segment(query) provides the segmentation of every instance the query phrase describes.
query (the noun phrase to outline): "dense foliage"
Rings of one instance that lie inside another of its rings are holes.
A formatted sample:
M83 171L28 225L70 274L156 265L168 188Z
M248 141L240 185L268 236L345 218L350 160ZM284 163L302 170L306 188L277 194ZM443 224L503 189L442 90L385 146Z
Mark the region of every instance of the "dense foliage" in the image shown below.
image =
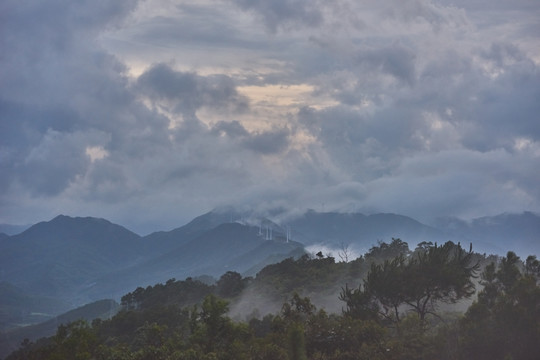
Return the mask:
M366 256L351 262L337 262L330 256L303 257L297 260L291 259L266 267L254 278L244 278L236 272L227 272L213 286L190 278L183 281L172 280L145 289L139 288L122 298L123 310L109 320L95 320L90 324L82 321L60 326L55 336L34 343L27 341L7 359L111 359L218 360L237 359L283 360L414 359L535 359L538 355L540 340L540 264L533 255L523 262L512 252L502 259L488 258L465 250L451 242L441 245L425 243L413 251L398 238L390 244L381 243L371 249ZM254 293L285 299L278 311L237 320L231 319L229 309L239 304ZM331 313L316 305L315 294L332 290L334 297L342 299L343 311ZM476 299L465 313L450 313L441 310L440 304L452 303L477 295ZM477 280L483 289L475 293Z

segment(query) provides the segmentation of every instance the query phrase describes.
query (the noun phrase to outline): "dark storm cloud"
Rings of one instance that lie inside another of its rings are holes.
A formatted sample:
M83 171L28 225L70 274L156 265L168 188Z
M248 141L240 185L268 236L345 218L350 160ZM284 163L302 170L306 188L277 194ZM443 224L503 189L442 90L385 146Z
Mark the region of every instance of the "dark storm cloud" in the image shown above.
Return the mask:
M227 122L223 121L220 121L214 125L212 129L212 132L219 135L224 134L232 138L235 138L248 136L248 131L244 128L240 122L236 121Z
M170 112L183 113L187 115L194 116L196 111L203 106L218 108L228 108L234 111L243 111L247 110L248 104L247 99L239 94L234 83L230 77L221 75L203 77L193 73L188 73L175 71L166 64L158 64L153 66L139 77L137 83L142 93L156 101L163 100L171 106Z
M85 146L84 144L87 140L87 135L79 133L61 133L50 130L43 137L40 143L30 151L22 163L18 164L15 168L20 182L26 186L33 193L39 195L55 195L63 191L76 176L84 173L89 160L85 153Z
M289 143L289 131L286 129L276 129L270 131L258 132L252 135L250 138L246 139L244 143L246 147L256 152L263 154L274 154L279 153L286 149Z
M508 140L509 135L525 137L529 137L536 141L540 141L540 123L539 119L540 109L540 102L536 100L540 99L540 68L528 59L523 59L501 68L501 73L491 81L490 86L482 88L478 94L477 105L471 115L479 120L479 125L490 131L484 134L493 138L484 140L488 142L496 141L499 146L507 145L503 142ZM490 58L496 64L501 61L500 53Z
M2 128L1 165L11 175L2 184L2 199L9 198L11 189L22 186L36 196L58 195L78 181L85 181L93 167L88 149L99 147L105 156L125 157L118 153L135 154L143 147L149 148L163 140L168 121L139 104L127 85L125 66L94 43L96 35L104 29L116 26L136 6L136 1L97 2L92 1L8 2L2 4L6 21L2 23L0 39L4 52L0 60L0 113ZM146 126L152 126L152 132L140 131Z
M415 66L415 55L413 50L402 45L396 44L391 46L373 50L361 51L357 54L357 58L360 63L365 63L368 65L365 71L375 71L379 70L383 72L391 75L403 82L413 85L416 79Z
M249 132L237 121L226 122L224 121L220 121L212 127L211 132L212 134L221 135L226 135L232 139L239 141L238 144L247 149L265 155L276 154L286 150L289 145L291 132L289 129L283 128L275 128L268 131L259 131Z

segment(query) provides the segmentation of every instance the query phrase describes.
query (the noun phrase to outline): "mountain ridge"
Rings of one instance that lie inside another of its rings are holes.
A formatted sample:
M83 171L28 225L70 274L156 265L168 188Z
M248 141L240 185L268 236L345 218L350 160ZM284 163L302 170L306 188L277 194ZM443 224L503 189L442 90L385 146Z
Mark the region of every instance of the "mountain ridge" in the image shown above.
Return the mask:
M474 251L503 255L509 250L514 250L524 258L529 254L540 254L540 216L530 212L485 217L469 222L458 220L441 220L438 224L427 225L407 216L391 213L366 215L359 213L321 213L309 211L300 216L278 223L250 212L234 212L232 208L202 214L183 226L167 231L154 233L143 237L122 226L102 218L58 216L49 221L39 222L19 234L0 237L0 280L18 287L33 296L46 296L58 299L74 307L100 299L118 297L138 286L144 286L165 281L171 278L206 275L217 276L229 270L252 274L265 265L306 251L308 245L312 251L323 245L339 249L339 245L349 246L362 254L379 241L389 242L394 237L409 243L412 249L420 241L473 243Z

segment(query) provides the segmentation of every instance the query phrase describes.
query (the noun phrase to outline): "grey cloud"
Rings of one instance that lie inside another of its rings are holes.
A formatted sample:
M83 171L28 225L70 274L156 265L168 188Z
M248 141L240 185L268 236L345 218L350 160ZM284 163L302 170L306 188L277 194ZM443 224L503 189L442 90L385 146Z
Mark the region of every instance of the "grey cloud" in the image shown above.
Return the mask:
M43 195L55 195L62 191L68 186L69 182L74 180L76 176L83 174L90 159L85 155L85 135L78 133L70 134L60 133L53 131L48 131L44 136L41 142L31 150L22 163L16 166L19 181L29 188L33 193Z
M224 121L217 122L212 128L212 132L219 135L224 134L232 138L244 137L249 135L248 131L244 128L242 124L237 121L232 121L228 122Z
M448 23L451 20L446 12L436 2L430 1L407 0L403 1L393 1L385 2L386 6L384 11L386 15L405 21L409 23L415 22L421 19L432 25L432 27L435 31L439 30L441 25Z
M288 128L276 128L266 131L259 131L249 132L237 121L226 122L220 121L211 128L211 133L218 135L225 134L233 140L238 140L242 147L261 154L266 155L276 154L286 150L289 145L291 132Z
M233 111L245 111L248 106L248 100L237 92L234 82L230 77L223 75L208 76L204 77L196 74L176 71L166 64L156 64L139 76L137 83L138 89L154 101L165 100L170 107L170 111L194 116L196 111L203 106L215 108L229 109Z
M522 52L517 46L511 43L498 42L494 42L488 49L480 51L481 56L487 60L493 61L496 66L502 67L514 62L526 60L526 56Z
M111 55L104 52L95 41L96 35L105 28L114 27L135 7L137 1L120 1L111 3L87 1L17 2L7 1L1 5L9 16L1 23L0 42L5 51L0 59L0 117L2 146L0 151L5 154L0 161L3 168L9 169L10 176L2 181L2 200L7 196L9 189L21 186L36 196L42 195L51 196L59 194L87 176L92 167L86 151L87 147L103 146L110 156L119 156L119 152L134 153L142 147L148 148L166 138L162 130L167 129L168 121L139 104L127 85L124 65ZM152 125L152 131L140 130Z
M535 10L522 0L509 5L497 0L492 17L486 17L487 0L473 0L479 7L471 12L468 2L459 2L460 10L440 1L350 1L330 2L294 0L258 1L184 2L165 16L156 2L151 15L138 12L127 24L122 22L137 2L54 1L46 3L7 0L0 4L0 47L4 50L0 59L0 165L2 169L0 201L7 214L48 214L59 207L109 217L129 226L152 222L154 229L175 226L218 205L234 203L262 209L319 207L324 201L326 209L400 212L411 216L448 215L485 215L485 211L540 210L537 176L540 133L538 118L540 92L536 51L530 45L539 37L519 19L525 7L531 17ZM286 105L263 103L278 116L261 125L262 103L249 104L237 87L248 85L301 85L302 89L314 88ZM107 33L105 37L123 39L128 55L109 45L110 55L100 48L102 31L123 25L122 31ZM86 147L102 146L107 156L91 162ZM129 65L134 73L156 61L136 79L130 78ZM239 12L246 12L261 20L262 28L251 17ZM201 75L222 70L229 75ZM178 71L169 63L192 72ZM484 31L493 25L499 32ZM510 30L501 37L501 29Z
M365 62L370 65L368 65L367 71L377 70L378 67L382 72L387 73L402 81L410 85L414 84L416 75L415 68L415 55L413 50L402 45L395 44L391 46L373 50L368 50L366 51L360 50L357 56L358 61L362 63Z
M320 25L323 21L323 16L321 10L323 4L317 1L295 0L278 0L274 1L256 0L229 0L243 9L253 11L262 17L263 21L270 30L275 32L279 27L286 26L294 26L298 24L306 26L315 26Z
M29 0L5 0L0 6L2 17L2 25L0 25L3 30L9 30L10 36L2 36L0 41L11 49L15 48L29 56L41 56L40 52L44 47L53 49L57 51L62 51L72 45L73 40L86 33L85 37L90 33L95 34L108 26L113 26L123 19L137 4L139 0L122 0L110 2L104 1L91 1L87 0L77 1L54 0L45 2L37 2ZM32 46L38 39L42 43L37 49Z
M508 145L503 143L504 139L512 141L511 136L529 137L537 141L540 140L540 124L539 120L540 106L538 100L540 96L540 69L530 61L522 64L505 69L505 73L499 76L490 86L479 91L477 105L471 115L478 119L478 124L488 131L484 134L493 138L485 140L491 142L495 141L500 145Z
M270 131L260 132L254 134L250 137L245 140L246 147L252 150L262 154L274 154L279 153L286 149L289 143L289 133L288 129L283 128L281 129L275 129Z
M452 53L437 62L428 64L419 78L419 88L408 100L412 106L438 112L441 118L455 126L459 131L462 145L472 149L487 151L501 147L508 149L512 147L516 137L538 139L539 128L537 118L539 90L538 66L513 44L495 42L478 51L481 60L477 62L462 54Z
M303 109L299 114L299 121L319 140L338 166L364 181L372 179L389 172L401 157L421 150L422 146L414 136L415 132L422 126L418 112L407 107L383 109L373 114L366 114L356 109L345 106L337 106L319 111L312 109Z
M171 17L157 16L150 19L140 26L135 33L129 35L132 41L142 42L147 44L160 45L168 47L172 44L179 46L184 46L187 44L194 44L199 47L231 47L245 49L256 49L260 50L264 49L264 44L256 40L252 35L241 32L233 25L237 24L223 14L223 9L218 7L214 8L210 8L191 4L180 4L181 18Z
M144 93L154 100L164 99L170 101L176 101L180 102L182 107L189 111L193 112L202 105L202 101L197 93L199 91L198 86L197 75L190 73L183 73L175 71L165 64L159 64L154 66L138 77L137 84Z
M407 208L418 216L425 219L444 213L467 217L481 216L480 212L495 214L502 212L500 207L502 203L508 211L517 211L532 198L537 196L537 189L525 180L531 177L540 160L520 155L516 156L504 150L481 152L462 149L429 154L423 154L405 159L391 176L382 177L365 185L370 198L366 202L379 209L394 208L403 211Z

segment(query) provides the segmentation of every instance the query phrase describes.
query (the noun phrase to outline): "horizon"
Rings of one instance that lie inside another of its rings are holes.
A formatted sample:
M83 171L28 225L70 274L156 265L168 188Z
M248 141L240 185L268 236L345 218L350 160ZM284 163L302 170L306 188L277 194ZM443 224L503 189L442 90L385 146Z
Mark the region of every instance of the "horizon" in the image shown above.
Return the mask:
M249 219L245 219L231 218L233 223L244 223L250 226L259 226L250 222L266 219L282 227L288 221L293 221L311 212L322 215L333 214L341 214L360 215L368 217L379 215L389 215L402 216L417 222L423 225L437 229L437 225L433 222L425 222L408 215L390 212L371 213L355 212L325 211L318 211L314 209L306 209L302 212L297 211L293 214L288 214L284 211L280 213L277 217L266 214L262 214L247 210L245 208L241 211L232 207L228 206L223 208L216 208L198 215L185 222L174 225L168 228L156 228L152 230L144 232L139 232L126 225L101 216L85 215L58 214L48 219L40 220L34 223L26 224L12 224L0 223L0 232L10 236L17 235L40 223L48 223L60 217L66 217L72 219L91 219L104 220L112 224L120 226L132 232L141 237L145 237L154 233L161 232L168 232L182 227L187 225L197 218L212 213L222 213L224 208L228 208L228 211L245 214L249 214ZM490 216L481 216L476 218L466 219L455 217L441 217L433 220L456 220L470 225L475 221L490 218L505 216L521 216L531 214L540 218L540 213L536 213L531 211L524 211L520 212L505 212Z

